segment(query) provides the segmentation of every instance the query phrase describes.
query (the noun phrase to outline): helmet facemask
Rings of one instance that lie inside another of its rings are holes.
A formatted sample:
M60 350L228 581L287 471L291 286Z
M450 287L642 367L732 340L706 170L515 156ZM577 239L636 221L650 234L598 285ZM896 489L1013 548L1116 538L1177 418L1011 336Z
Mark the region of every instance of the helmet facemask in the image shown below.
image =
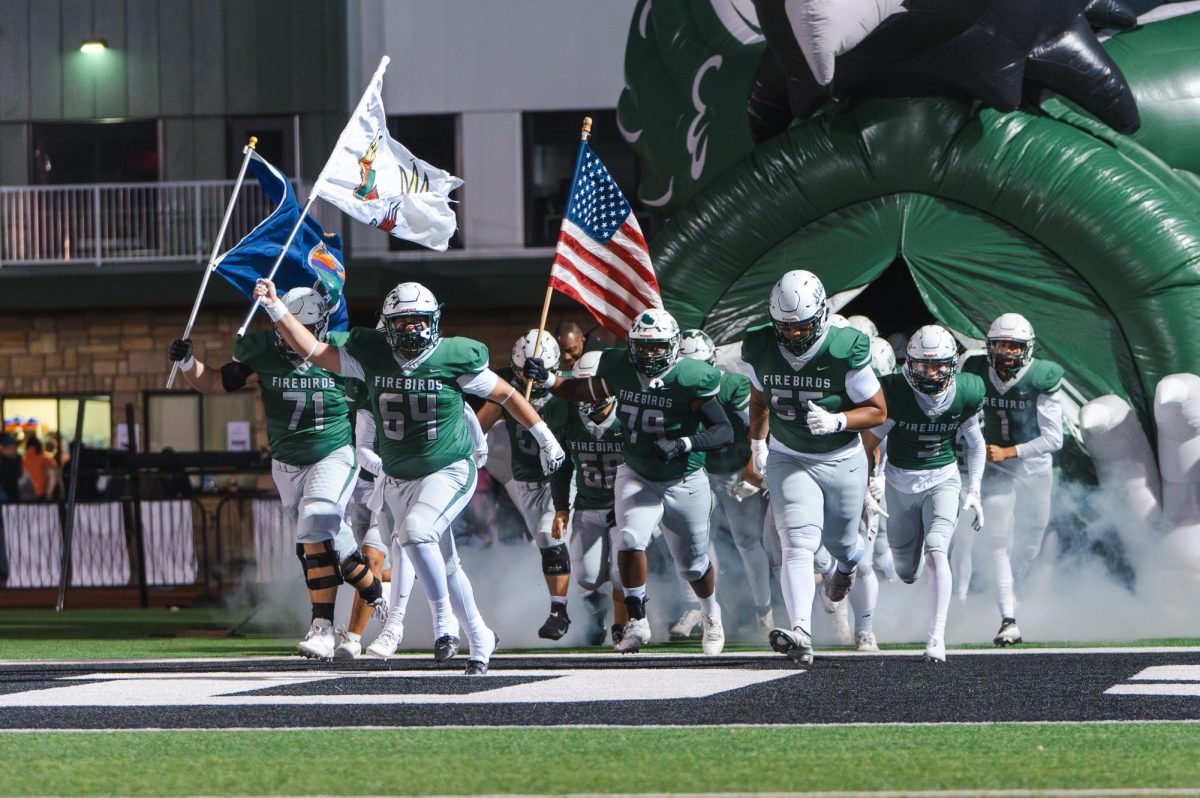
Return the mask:
M408 312L382 315L383 329L387 340L392 349L411 358L432 347L439 340L440 308L432 312Z
M815 316L805 320L791 321L781 321L772 319L779 344L794 356L801 356L810 350L823 333L826 319L827 311L823 311Z
M922 393L929 395L938 395L948 389L955 375L957 368L957 357L952 357L932 359L919 359L910 357L905 361L904 370L906 377L912 386Z
M663 339L630 338L628 342L630 358L638 372L649 378L659 377L673 366L678 358L680 336L677 334L669 338Z
M1010 379L1031 362L1033 355L1034 341L1011 338L989 338L987 342L988 356L988 361L998 374L1005 380Z

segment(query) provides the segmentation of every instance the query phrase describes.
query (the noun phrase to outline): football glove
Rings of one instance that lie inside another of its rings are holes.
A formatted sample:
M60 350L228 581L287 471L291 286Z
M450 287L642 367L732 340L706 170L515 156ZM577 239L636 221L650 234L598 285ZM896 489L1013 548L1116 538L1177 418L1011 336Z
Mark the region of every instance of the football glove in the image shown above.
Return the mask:
M765 471L769 452L769 448L766 440L750 439L751 455L751 462L753 471L761 477L765 475Z
M173 362L181 362L189 360L193 357L193 345L191 339L177 339L172 342L169 348L169 359Z
M760 492L762 487L757 486L743 478L739 478L737 482L733 485L730 492L735 499L740 502Z
M884 500L886 483L885 477L881 474L868 478L868 494L877 504L881 505Z
M538 385L549 379L550 374L542 359L538 357L527 357L523 369L524 378Z
M563 466L565 462L565 452L556 440L552 440L542 447L539 452L539 458L542 469L545 475L548 476Z
M975 531L980 531L984 524L984 515L979 494L974 490L969 490L963 498L960 513L973 510L975 515L972 526Z
M687 453L688 447L683 439L659 439L654 442L654 454L657 459L664 462L668 462Z
M477 468L483 468L486 464L488 457L489 451L485 443L485 445L474 449L472 456L474 463Z
M847 420L844 413L832 414L810 400L808 404L808 412L806 420L810 433L818 436L836 433L847 428Z

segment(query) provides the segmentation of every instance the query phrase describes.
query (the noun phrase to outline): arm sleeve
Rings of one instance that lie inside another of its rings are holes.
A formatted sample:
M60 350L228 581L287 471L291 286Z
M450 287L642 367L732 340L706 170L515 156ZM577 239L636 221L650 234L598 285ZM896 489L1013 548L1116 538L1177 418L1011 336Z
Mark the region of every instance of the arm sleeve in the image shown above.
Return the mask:
M719 449L727 445L733 441L733 430L726 414L719 402L714 399L709 399L702 404L697 412L706 430L689 438L690 451L707 451Z
M865 402L876 394L880 389L880 383L873 369L868 365L853 369L847 373L846 380L847 394L851 401L858 403Z
M250 375L254 373L252 368L242 362L232 361L222 366L220 370L223 388L227 392L233 392L238 390L245 385Z
M499 381L499 376L489 368L484 368L481 372L464 374L456 378L461 389L466 393L485 398L489 396Z
M365 373L361 363L342 346L335 347L338 351L340 359L340 366L338 372L340 375L366 381Z
M356 459L360 466L364 469L378 477L382 472L382 460L374 450L375 432L375 423L373 414L366 410L358 410L355 415Z
M1042 394L1038 396L1036 409L1040 435L1034 439L1016 446L1018 458L1024 459L1058 451L1063 445L1062 418L1062 409L1055 394Z
M964 442L968 476L968 490L977 493L981 493L981 483L986 461L986 448L978 416L973 416L960 427L960 433Z
M554 510L557 512L569 510L570 488L574 466L572 458L568 455L563 466L550 475L550 486Z
M477 416L470 406L464 403L463 410L464 421L466 425L474 447L477 451L481 449L487 451L487 446L486 437L483 432Z

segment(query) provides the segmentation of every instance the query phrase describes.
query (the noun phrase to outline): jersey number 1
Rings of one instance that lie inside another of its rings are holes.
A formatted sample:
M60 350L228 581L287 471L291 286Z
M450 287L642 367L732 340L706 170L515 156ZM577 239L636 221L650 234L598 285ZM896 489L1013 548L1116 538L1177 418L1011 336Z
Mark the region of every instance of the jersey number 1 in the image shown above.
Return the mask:
M284 391L281 395L284 400L294 402L295 406L288 425L288 431L297 431L304 410L307 403L307 393L299 391ZM314 407L314 429L320 431L324 429L323 406L323 392L317 391L312 394Z

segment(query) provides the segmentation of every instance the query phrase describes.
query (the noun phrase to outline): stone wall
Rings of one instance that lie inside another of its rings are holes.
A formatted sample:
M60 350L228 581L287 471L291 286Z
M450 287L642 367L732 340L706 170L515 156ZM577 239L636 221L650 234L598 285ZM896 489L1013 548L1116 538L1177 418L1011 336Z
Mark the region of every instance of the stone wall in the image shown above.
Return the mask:
M0 316L0 396L52 396L78 394L102 394L112 396L114 435L116 423L124 423L126 403L133 403L136 423L145 428L143 392L164 390L170 367L166 353L169 343L181 333L189 309L176 307L159 310L139 309L52 313L37 310L24 315L9 313ZM507 311L495 313L473 312L469 318L445 317L442 329L444 335L465 335L484 341L492 352L493 367L507 366L513 340L537 321L538 308L525 313ZM204 308L192 333L198 358L219 366L229 360L233 338L247 308ZM594 323L582 309L551 313L550 327L559 321L574 320L587 330ZM258 417L254 425L260 447L267 446L261 403L256 403ZM267 329L268 323L261 313L252 330ZM176 382L175 390L190 390L181 376Z

